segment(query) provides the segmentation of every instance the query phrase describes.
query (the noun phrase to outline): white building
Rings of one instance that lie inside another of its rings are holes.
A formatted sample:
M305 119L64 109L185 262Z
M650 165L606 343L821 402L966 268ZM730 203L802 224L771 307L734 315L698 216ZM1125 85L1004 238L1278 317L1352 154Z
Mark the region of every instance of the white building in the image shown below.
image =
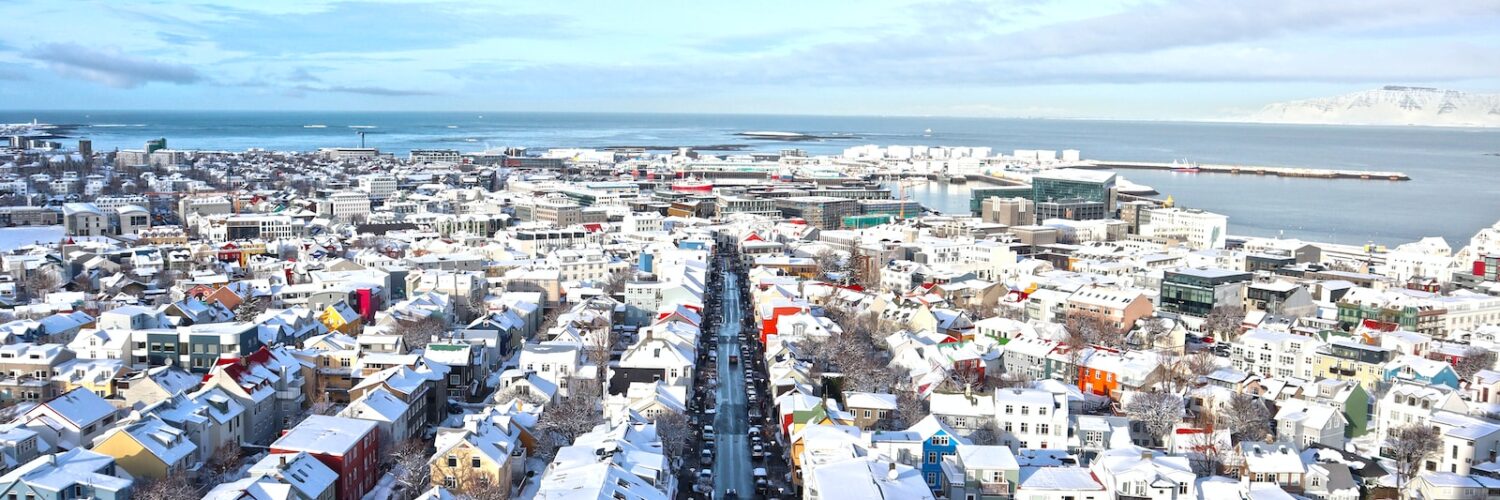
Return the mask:
M1160 237L1179 240L1189 247L1197 249L1224 248L1227 231L1227 216L1195 209L1173 208L1146 209L1140 233L1145 236Z

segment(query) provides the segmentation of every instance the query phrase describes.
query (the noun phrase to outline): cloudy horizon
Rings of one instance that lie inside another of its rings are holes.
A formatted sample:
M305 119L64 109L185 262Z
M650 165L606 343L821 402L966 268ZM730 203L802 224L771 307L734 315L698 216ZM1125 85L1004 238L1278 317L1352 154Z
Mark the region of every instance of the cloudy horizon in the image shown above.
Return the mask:
M268 2L252 6L220 1L65 4L23 0L8 2L0 39L0 108L17 109L528 111L1075 117L1117 119L1212 119L1246 113L1273 102L1328 96L1389 85L1414 85L1486 93L1500 89L1500 0L1434 4L1412 0L1334 1L1330 2L1199 0L1145 2L1023 1L865 2L858 6L784 1L723 5L568 2L503 6L474 2Z

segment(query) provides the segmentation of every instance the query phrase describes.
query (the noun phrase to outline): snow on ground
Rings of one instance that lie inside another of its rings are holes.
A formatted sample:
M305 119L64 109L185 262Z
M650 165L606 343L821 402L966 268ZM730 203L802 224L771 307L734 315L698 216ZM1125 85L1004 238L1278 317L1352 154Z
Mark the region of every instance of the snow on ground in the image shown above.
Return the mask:
M9 252L19 247L36 244L54 245L64 237L65 231L63 226L32 226L0 228L0 252Z

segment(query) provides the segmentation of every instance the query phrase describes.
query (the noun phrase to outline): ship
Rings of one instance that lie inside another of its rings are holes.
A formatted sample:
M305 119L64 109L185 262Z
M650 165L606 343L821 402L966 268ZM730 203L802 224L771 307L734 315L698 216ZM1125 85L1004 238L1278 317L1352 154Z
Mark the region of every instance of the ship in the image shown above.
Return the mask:
M1201 170L1197 164L1188 162L1184 163L1180 163L1175 160L1170 167L1173 172L1188 173L1199 173Z
M687 178L689 179L682 179L672 183L670 190L684 192L711 192L713 188L713 183L699 179Z

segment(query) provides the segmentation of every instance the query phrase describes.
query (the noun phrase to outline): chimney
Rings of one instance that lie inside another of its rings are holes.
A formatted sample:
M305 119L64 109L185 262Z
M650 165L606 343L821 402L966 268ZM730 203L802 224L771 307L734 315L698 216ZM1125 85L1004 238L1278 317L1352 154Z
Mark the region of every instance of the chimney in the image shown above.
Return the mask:
M889 462L888 467L887 478L892 481L897 480L899 475L896 468L896 464L893 462Z
M279 457L279 461L280 467L284 469L285 468L287 467L287 455L285 454L280 454Z
M1140 459L1143 461L1152 461L1154 457L1154 453L1150 450L1146 449L1142 449L1140 452Z

